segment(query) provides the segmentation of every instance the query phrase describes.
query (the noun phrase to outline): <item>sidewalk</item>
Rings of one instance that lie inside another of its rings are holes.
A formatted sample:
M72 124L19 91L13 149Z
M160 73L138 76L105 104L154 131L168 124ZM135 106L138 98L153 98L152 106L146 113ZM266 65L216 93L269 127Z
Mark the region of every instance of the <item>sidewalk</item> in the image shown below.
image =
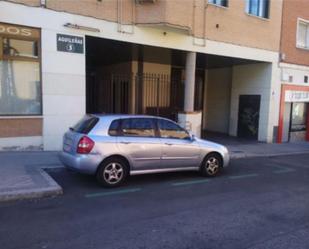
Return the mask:
M237 144L226 145L230 153L231 158L234 159L240 158L257 157L265 156L269 157L270 156L293 155L309 153L309 142L298 142L296 143L286 143L280 144L272 143L274 144L260 143Z
M62 188L42 169L49 168L57 168L62 166L57 157L57 152L29 152L0 152L0 202L14 200L38 198L55 196L63 193ZM299 154L309 153L309 142L277 144L255 143L232 143L226 143L232 159L266 156L294 155Z
M47 168L62 167L58 159L56 152L41 152L43 151L33 152L28 151L26 152L0 152L0 201L6 201L24 199L28 199L59 195L62 194L62 188L42 169Z

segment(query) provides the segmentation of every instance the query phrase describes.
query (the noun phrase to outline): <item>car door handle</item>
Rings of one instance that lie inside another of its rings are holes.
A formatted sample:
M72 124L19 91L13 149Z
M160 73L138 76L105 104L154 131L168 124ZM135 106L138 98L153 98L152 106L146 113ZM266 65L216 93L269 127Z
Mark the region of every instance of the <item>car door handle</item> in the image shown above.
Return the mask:
M164 143L167 145L171 146L173 144L171 143Z
M124 144L130 144L132 142L122 141L119 143Z

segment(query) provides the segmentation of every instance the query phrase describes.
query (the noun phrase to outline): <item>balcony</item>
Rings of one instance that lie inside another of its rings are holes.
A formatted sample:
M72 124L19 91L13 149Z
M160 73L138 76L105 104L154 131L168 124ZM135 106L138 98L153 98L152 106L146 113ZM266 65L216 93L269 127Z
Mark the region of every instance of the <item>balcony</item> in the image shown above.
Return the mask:
M194 33L195 27L199 26L203 27L203 23L197 23L197 21L203 20L204 11L204 7L205 1L190 1L176 0L170 1L162 0L158 0L151 4L150 3L136 4L136 24L142 26L147 26L159 28L165 30L171 30L177 32L187 33L190 34Z

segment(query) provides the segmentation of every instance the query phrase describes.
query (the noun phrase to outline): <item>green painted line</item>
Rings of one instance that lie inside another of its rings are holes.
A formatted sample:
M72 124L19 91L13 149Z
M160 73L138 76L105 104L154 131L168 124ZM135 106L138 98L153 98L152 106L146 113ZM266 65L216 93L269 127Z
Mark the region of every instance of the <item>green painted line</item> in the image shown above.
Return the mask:
M284 170L279 170L273 171L273 173L277 174L288 173L293 172L296 170L294 169L282 169Z
M274 165L276 166L272 166L274 167L278 169L279 170L274 170L273 173L277 174L288 173L293 172L296 170L294 169L282 166Z
M254 173L252 174L248 174L240 175L230 176L227 178L232 179L241 179L255 177L259 176L260 175Z
M201 180L193 180L191 181L177 182L170 184L174 186L180 186L189 185L198 184L207 183L211 180L205 179Z
M109 191L101 192L86 194L85 196L86 198L90 198L106 196L116 195L130 193L141 191L141 188L131 188L133 189L128 189L113 191Z

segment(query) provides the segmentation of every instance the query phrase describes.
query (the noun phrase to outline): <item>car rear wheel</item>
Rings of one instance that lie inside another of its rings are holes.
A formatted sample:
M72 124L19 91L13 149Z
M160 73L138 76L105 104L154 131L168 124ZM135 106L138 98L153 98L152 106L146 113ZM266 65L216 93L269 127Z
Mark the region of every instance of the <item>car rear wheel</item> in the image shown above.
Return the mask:
M125 161L120 158L110 158L103 162L101 166L99 168L96 175L97 181L102 185L106 187L114 187L118 186L123 183L128 174L128 166Z
M201 166L201 172L204 176L208 176L212 177L218 175L220 172L223 166L223 162L222 158L219 154L215 153L209 153L205 158Z

